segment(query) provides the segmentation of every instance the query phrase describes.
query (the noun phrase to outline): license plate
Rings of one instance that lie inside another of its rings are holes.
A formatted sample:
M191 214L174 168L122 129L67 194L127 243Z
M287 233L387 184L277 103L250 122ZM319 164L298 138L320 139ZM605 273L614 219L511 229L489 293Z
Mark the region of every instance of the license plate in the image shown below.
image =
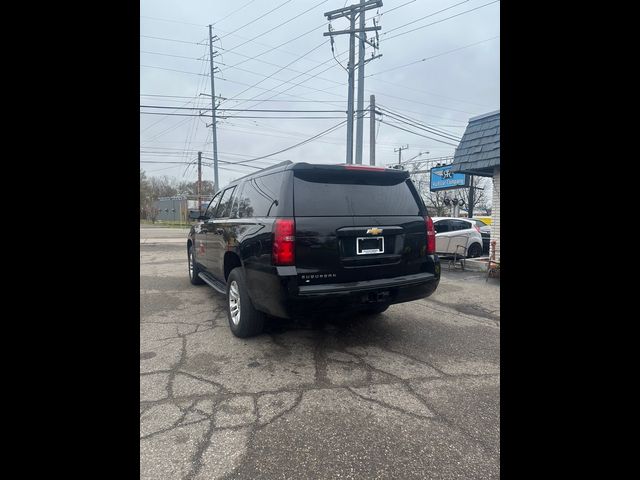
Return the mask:
M356 252L358 255L375 254L384 253L384 237L356 237Z

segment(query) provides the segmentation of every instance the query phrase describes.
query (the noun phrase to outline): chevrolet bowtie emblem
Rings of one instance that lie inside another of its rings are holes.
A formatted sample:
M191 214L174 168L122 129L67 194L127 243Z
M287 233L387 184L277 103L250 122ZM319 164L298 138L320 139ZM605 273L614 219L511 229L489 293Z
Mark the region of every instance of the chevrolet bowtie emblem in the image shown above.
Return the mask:
M383 232L383 229L380 229L376 227L375 227L368 229L366 232L367 234L378 235Z

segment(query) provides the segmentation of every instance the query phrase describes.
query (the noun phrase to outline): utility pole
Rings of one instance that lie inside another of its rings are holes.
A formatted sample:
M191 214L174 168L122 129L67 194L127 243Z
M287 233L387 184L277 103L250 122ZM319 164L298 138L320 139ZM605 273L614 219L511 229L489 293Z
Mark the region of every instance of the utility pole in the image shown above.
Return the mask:
M402 146L397 149L394 149L394 152L398 152L399 155L398 160L398 165L401 165L401 154L402 150L405 150L409 148L409 146L407 145L403 147Z
M375 95L370 95L370 142L369 146L370 154L370 165L375 165Z
M365 12L370 9L382 7L382 0L360 0L361 3L324 13L329 21L346 16L350 21L350 30L333 31L329 24L329 32L325 32L322 36L331 36L333 49L333 35L350 34L349 62L347 67L348 77L347 135L346 158L346 164L353 164L353 133L354 93L355 47L355 34L360 33L359 59L360 65L359 77L358 106L360 116L359 120L358 141L356 147L356 163L362 164L362 122L363 98L364 92L363 88L364 80L364 35L365 31L375 31L380 30L381 26L365 27ZM360 27L356 30L355 25L356 14L360 14Z
M474 200L475 202L474 195L475 197L474 176L470 174L470 186L468 200L469 200L468 211L468 218L472 218L473 216Z
M213 45L214 38L212 32L212 26L210 23L209 28L210 63L211 90L212 108L212 122L213 144L214 177L214 194L218 191L219 187L218 166L217 146L216 117L215 91L214 78L214 73L215 69L213 60L214 56Z
M354 87L355 39L353 32L355 28L355 17L353 12L350 19L350 28L351 32L350 39L348 73L348 101L347 124L347 151L346 164L353 164L353 131Z
M364 72L365 38L366 33L362 32L358 37L359 44L358 57L358 88L356 134L356 164L362 164L363 142L363 127L364 105ZM362 10L365 0L360 0L360 6L361 10L359 14L359 30L362 31L365 27L365 12Z
M198 181L197 185L198 205L198 210L200 216L202 210L201 205L202 207L201 188L201 165L202 153L200 150L198 153Z

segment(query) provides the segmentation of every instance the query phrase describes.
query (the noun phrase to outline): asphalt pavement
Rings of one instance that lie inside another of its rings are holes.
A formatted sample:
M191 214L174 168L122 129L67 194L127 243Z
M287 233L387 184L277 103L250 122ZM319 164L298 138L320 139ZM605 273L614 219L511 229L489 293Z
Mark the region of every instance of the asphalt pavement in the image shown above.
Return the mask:
M481 273L444 270L437 293L426 299L390 307L385 313L371 317L338 315L309 322L269 321L264 334L248 339L236 339L228 328L223 297L207 286L192 286L187 278L186 229L141 227L140 262L140 461L141 479L424 479L499 479L500 442L500 332L499 279L486 281Z

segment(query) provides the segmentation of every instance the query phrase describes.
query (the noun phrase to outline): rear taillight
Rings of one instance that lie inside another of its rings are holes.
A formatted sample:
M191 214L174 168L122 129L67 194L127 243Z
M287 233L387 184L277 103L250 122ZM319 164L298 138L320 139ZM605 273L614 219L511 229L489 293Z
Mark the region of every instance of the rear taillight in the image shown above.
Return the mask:
M275 220L274 229L274 233L272 253L272 261L273 265L284 266L288 266L295 265L295 223L293 219L286 219L280 218Z
M481 231L479 227L477 226L474 227L478 233L481 233Z
M426 216L425 218L427 237L427 254L435 254L436 245L435 232L433 222L430 216Z

